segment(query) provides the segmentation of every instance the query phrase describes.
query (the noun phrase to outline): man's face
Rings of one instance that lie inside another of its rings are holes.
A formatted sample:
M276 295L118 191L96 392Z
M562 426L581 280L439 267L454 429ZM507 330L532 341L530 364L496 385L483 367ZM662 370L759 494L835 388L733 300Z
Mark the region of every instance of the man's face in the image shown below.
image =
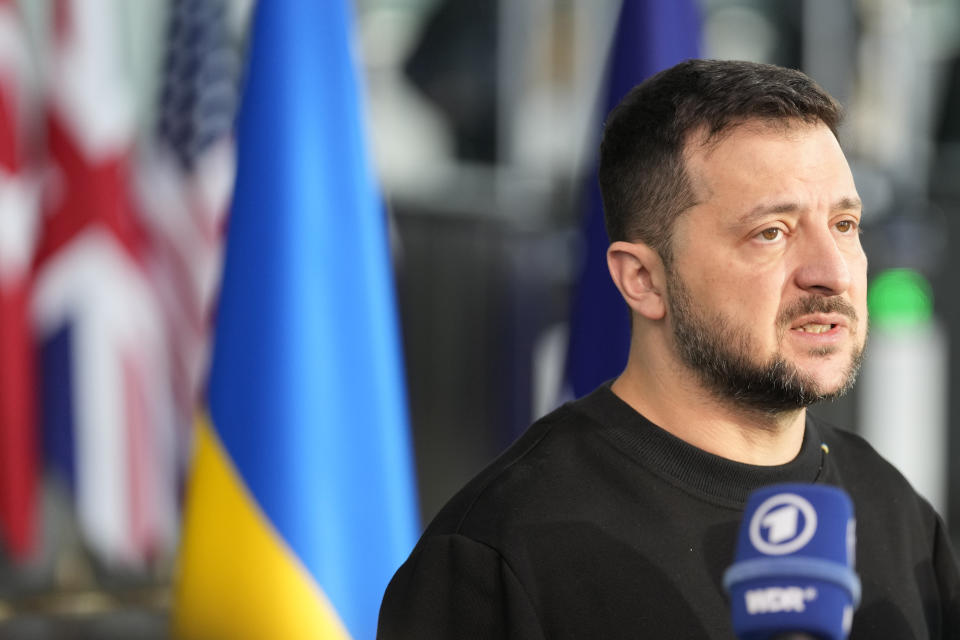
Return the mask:
M691 142L686 162L698 203L677 219L673 241L673 261L667 267L668 314L678 356L697 376L702 384L720 397L754 408L773 411L795 409L845 392L853 383L865 343L867 328L866 293L866 258L859 241L860 204L850 170L835 138L826 126L796 123L786 129L748 123L735 128L716 145L706 146Z

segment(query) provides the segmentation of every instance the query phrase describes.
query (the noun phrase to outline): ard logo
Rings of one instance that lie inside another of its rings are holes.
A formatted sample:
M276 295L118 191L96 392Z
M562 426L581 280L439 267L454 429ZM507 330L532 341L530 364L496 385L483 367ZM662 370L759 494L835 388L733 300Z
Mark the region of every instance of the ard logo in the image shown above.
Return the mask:
M817 527L817 518L815 510L809 502L801 496L790 493L776 494L765 500L755 512L750 522L749 533L751 543L757 550L766 555L784 555L800 550L812 539Z

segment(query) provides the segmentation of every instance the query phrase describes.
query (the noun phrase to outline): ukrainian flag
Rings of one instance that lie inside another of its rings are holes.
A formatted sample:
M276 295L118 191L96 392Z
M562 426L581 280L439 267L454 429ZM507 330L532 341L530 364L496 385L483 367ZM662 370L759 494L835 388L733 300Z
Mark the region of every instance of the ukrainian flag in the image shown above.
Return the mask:
M361 99L352 53L350 0L267 0L259 3L253 22L248 74L238 125L238 174L229 228L208 395L209 414L199 420L174 599L173 633L183 638L374 638L379 603L390 577L412 548L418 531L404 389L385 218L366 152Z

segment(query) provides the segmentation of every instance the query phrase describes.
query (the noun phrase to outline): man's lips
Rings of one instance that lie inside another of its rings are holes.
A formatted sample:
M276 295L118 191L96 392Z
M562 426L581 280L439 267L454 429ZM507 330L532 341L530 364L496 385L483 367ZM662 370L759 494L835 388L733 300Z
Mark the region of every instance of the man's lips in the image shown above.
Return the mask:
M806 315L799 318L790 323L790 330L806 333L821 334L840 328L847 328L848 322L845 316L838 314L815 314L813 315Z
M810 346L815 346L837 345L850 335L850 320L841 314L815 314L800 317L789 324L789 335L800 343Z
M778 318L779 326L784 330L789 329L798 333L804 333L804 328L813 335L818 335L812 332L834 332L834 335L857 325L858 315L854 306L841 296L825 297L808 296L796 300L781 311Z

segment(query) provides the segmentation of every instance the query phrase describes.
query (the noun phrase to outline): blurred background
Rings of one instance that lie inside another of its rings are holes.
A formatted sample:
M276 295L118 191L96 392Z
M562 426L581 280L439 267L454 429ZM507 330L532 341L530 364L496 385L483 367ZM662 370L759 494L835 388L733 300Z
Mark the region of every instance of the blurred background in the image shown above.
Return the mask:
M840 136L865 206L863 239L870 261L871 340L860 383L850 396L812 411L864 435L906 474L960 536L959 412L960 316L955 282L960 201L960 0L700 0L681 12L643 0L355 0L353 37L365 94L369 141L388 215L422 525L428 522L447 499L540 415L616 374L626 315L622 308L609 317L610 331L577 333L577 314L591 285L591 188L601 123L613 93L608 78L613 50L649 51L681 40L705 57L769 62L806 71L844 105L847 117ZM233 118L241 97L253 1L0 2L0 410L0 508L4 509L0 556L0 637L165 637L194 409L203 393L233 178ZM78 366L67 355L74 341L114 353ZM646 30L617 31L628 6ZM586 353L588 374L571 371L570 348ZM109 241L96 234L72 242L81 227L107 228ZM636 74L649 73L655 63L636 53ZM126 504L117 526L112 503ZM192 85L181 80L200 69Z

